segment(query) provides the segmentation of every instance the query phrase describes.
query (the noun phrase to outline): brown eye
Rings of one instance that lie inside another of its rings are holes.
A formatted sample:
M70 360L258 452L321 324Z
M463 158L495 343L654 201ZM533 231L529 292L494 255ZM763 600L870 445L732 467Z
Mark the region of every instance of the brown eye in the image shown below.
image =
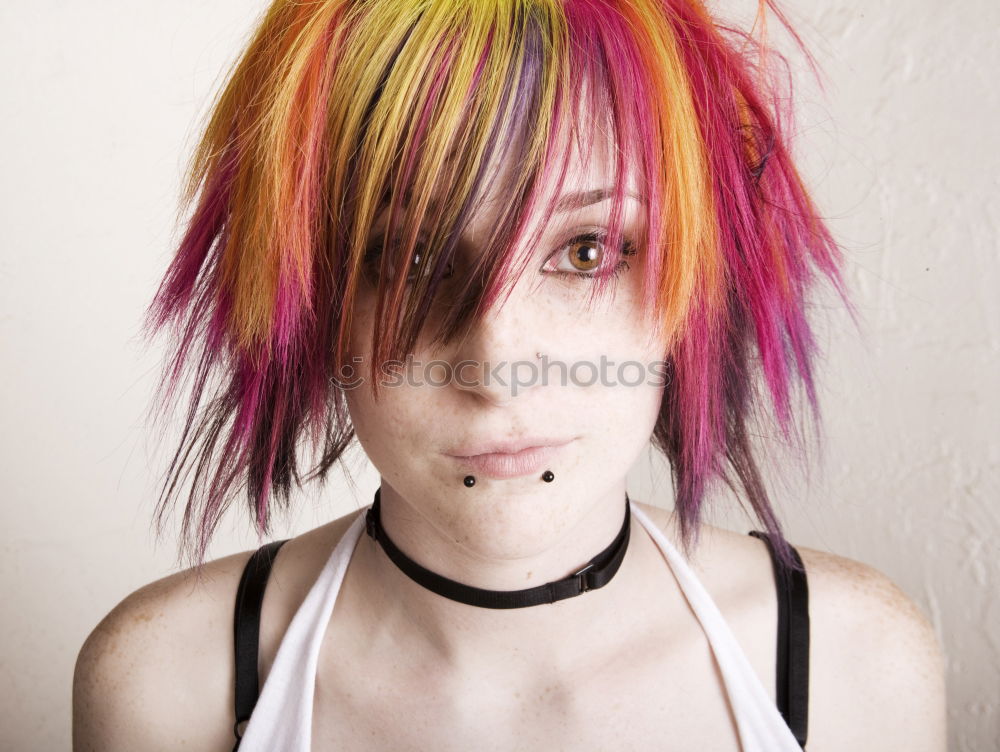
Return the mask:
M615 276L630 267L626 258L635 254L635 247L626 240L618 250L618 259L609 258L604 232L592 232L576 236L565 245L554 258L558 258L558 265L548 273L568 277L587 279L595 279L600 276L610 275Z
M582 237L574 240L568 246L569 259L575 270L583 272L588 272L594 270L600 265L602 252L598 247L597 237Z
M416 281L420 275L418 267L422 258L422 250L417 250L414 256L412 269L413 269L408 277L408 284ZM452 277L454 273L454 263L449 260L443 278L447 279ZM424 274L429 275L429 270L425 270Z
M364 267L371 281L377 280L378 274L378 269L384 249L381 244L376 243L369 247L364 260ZM415 251L410 273L407 278L407 284L415 282L419 276L419 266L423 252L419 244ZM454 272L454 265L450 261L443 278L450 278ZM399 247L399 243L392 244L393 250ZM388 276L393 277L391 268Z

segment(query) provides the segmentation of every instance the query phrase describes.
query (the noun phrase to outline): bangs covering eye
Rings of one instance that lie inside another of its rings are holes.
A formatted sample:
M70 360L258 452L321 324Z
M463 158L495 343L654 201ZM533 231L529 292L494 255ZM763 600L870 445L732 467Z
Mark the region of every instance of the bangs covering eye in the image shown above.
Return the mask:
M193 384L182 440L165 479L156 517L161 523L191 465L195 472L184 512L182 538L197 562L234 494L243 493L256 529L266 535L273 512L288 506L293 485L302 486L303 449L312 451L305 480L322 479L354 438L344 395L331 381L347 366L356 299L364 291L375 216L385 207L392 254L379 259L369 380L377 394L379 364L410 352L447 280L450 305L434 319L434 342L448 342L481 320L532 261L521 253L531 216L548 224L557 206L541 197L544 186L560 197L572 148L587 165L598 132L609 137L613 158L607 247L621 248L628 171L635 169L649 216L630 256L648 329L662 342L673 375L652 440L672 464L675 500L686 550L693 544L708 489L716 478L740 490L774 541L779 559L792 563L750 447L754 416L772 412L784 439L795 442L791 394L800 385L817 414L813 369L816 346L806 317L807 295L821 278L831 282L850 309L840 270L841 255L795 170L787 145L792 126L790 93L779 89L781 57L760 40L714 20L700 0L518 0L317 0L275 0L224 83L191 163L183 202L193 208L182 241L147 313L146 331L174 333L158 401L164 415L189 371ZM503 206L474 258L458 267L457 243L485 195L504 196ZM614 288L614 274L583 281L590 303ZM758 16L769 13L788 25L772 0L760 0ZM514 167L497 175L497 163Z

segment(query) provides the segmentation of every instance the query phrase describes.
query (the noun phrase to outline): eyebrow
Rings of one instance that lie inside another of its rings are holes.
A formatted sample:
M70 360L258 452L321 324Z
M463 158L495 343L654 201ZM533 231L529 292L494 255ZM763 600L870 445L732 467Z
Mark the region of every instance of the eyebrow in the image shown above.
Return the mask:
M565 195L556 203L556 210L562 212L585 207L608 199L614 196L615 192L613 188L602 188L587 191L583 191ZM626 197L632 198L643 203L644 197L636 193L626 192Z

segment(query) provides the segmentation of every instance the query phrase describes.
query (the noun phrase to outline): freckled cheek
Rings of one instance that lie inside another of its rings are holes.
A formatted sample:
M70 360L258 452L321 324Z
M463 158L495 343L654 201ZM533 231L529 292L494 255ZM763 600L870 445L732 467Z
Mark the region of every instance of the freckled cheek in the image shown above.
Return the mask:
M617 375L612 377L611 385L602 388L600 397L602 404L601 419L607 423L608 431L617 433L623 441L628 441L630 437L644 434L648 425L650 432L662 403L663 386L648 383L656 377L648 372L642 373L643 383L634 384L640 377L637 368L629 368L620 382Z
M370 458L377 464L382 460L400 461L400 458L415 457L433 445L432 437L425 434L428 427L433 425L427 418L435 414L435 407L430 403L432 390L428 390L403 386L382 386L377 403L373 398L371 388L367 385L348 393L347 399L350 416L360 443Z
M611 340L605 338L601 344L606 345L608 358L615 364L606 371L606 385L593 397L601 402L601 420L606 422L609 431L616 433L623 444L641 446L648 440L661 407L665 389L664 351L657 343L648 341L649 331L642 325L637 311L635 316L616 317L608 322L615 335Z

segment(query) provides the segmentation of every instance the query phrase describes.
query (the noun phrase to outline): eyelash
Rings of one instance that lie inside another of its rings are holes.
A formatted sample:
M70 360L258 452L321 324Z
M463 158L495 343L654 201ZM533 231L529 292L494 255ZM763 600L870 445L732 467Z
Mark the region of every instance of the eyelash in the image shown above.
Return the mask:
M572 277L590 279L596 278L606 274L616 278L631 266L629 262L622 257L609 272L602 272L600 266L590 272L570 270L550 270L546 273L565 278ZM603 232L590 232L575 236L564 244L558 253L553 255L550 259L556 256L564 256L567 249L575 243L603 243L606 236ZM365 266L371 268L379 259L384 249L381 244L376 243L368 248L365 255L364 262ZM626 240L621 244L619 252L621 256L633 256L636 252L634 244ZM417 252L418 256L421 248L418 243ZM449 277L452 273L448 273L445 278Z

